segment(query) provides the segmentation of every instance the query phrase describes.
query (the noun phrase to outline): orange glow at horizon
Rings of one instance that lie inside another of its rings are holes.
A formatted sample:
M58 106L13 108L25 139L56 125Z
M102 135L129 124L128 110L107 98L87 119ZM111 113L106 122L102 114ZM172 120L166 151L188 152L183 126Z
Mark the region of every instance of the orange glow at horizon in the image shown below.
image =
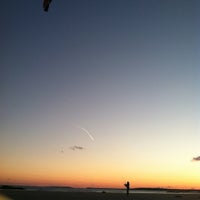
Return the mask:
M0 175L1 184L38 185L45 186L52 185L63 186L78 187L82 188L87 187L98 187L123 188L123 184L127 181L130 181L132 188L143 187L157 187L172 188L189 189L193 188L198 190L200 182L198 178L185 176L185 177L180 174L174 177L173 174L163 174L162 176L159 174L152 176L142 173L132 176L126 177L121 174L117 172L113 173L108 171L107 173L101 173L95 172L91 173L89 172L69 173L63 173L62 171L58 172L48 172L48 170L45 174L39 173L18 173L13 171L12 173L4 173Z

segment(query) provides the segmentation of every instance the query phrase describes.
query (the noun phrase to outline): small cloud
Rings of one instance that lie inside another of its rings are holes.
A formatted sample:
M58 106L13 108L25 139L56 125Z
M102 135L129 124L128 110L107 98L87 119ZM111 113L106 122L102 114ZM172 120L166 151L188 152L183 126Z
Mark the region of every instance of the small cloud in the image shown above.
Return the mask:
M191 160L194 161L200 161L200 156L196 157L195 157Z
M84 150L85 148L81 146L75 146L77 145L70 147L70 149L74 151L77 150Z

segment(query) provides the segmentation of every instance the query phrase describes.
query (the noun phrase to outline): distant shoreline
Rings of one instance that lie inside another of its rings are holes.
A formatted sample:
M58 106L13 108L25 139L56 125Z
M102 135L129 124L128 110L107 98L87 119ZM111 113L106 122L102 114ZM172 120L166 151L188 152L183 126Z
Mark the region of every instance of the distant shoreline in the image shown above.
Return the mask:
M60 190L69 192L70 191L74 192L79 191L87 192L92 191L90 192L101 191L121 191L119 192L126 190L123 188L113 188L95 187L76 188L68 186L44 186L18 185L0 185L0 189L3 190L36 190L51 191L55 190L59 191ZM184 193L192 193L197 192L195 193L200 193L200 189L182 189L176 188L172 189L168 188L160 188L154 187L156 188L141 187L143 188L134 188L130 189L130 191L135 192L145 191L148 192L158 192Z

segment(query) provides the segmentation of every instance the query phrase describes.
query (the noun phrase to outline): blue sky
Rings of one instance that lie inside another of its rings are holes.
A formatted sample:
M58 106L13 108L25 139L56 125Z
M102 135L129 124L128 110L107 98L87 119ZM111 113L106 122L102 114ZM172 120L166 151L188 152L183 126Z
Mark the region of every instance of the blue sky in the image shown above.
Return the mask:
M200 46L199 9L200 3L196 0L122 0L71 0L67 1L53 0L48 13L42 11L42 1L31 1L27 4L25 0L11 2L3 0L0 7L2 29L1 40L1 109L1 153L11 162L13 158L9 156L14 152L18 152L27 161L29 156L24 153L28 147L32 153L36 146L39 152L45 147L45 152L50 155L53 150L58 151L63 148L71 153L70 147L76 145L83 146L88 151L92 151L96 157L118 155L125 163L130 164L129 155L135 155L137 164L144 155L154 156L162 160L162 155L166 153L167 157L171 158L171 151L178 151L173 156L185 155L185 160L189 162L192 157L200 155L199 146L199 69L200 63L199 58ZM81 127L91 132L95 139L95 143L86 138L81 131ZM126 157L120 152L128 152ZM160 148L160 155L155 154Z

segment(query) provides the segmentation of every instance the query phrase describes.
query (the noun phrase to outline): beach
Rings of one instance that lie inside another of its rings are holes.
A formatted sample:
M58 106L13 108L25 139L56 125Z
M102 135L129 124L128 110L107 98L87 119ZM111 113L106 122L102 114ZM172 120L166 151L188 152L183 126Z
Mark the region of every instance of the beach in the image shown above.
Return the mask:
M121 193L107 193L85 192L74 192L42 191L35 191L15 190L2 190L1 192L0 190L1 197L0 195L0 200L69 200L121 200L179 200L177 199L186 200L200 200L200 193L168 193L164 194L152 193L138 193L134 194L134 193L128 195Z

